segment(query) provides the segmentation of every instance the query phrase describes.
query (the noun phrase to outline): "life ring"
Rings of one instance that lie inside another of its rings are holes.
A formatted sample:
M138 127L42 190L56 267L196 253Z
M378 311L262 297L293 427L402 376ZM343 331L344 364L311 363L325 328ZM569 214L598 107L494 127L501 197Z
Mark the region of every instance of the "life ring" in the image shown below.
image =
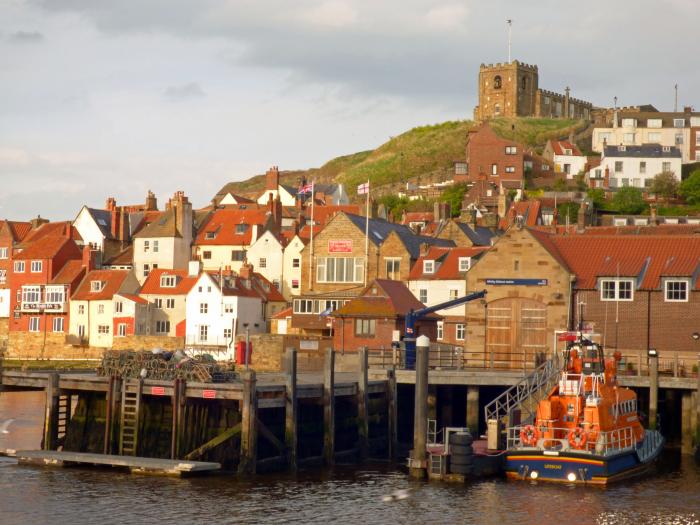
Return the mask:
M568 435L568 440L571 446L577 449L581 449L585 448L588 436L587 432L581 427L576 427L571 430Z
M537 443L539 437L539 431L535 426L531 425L526 425L521 429L520 434L520 442L526 445L533 446Z

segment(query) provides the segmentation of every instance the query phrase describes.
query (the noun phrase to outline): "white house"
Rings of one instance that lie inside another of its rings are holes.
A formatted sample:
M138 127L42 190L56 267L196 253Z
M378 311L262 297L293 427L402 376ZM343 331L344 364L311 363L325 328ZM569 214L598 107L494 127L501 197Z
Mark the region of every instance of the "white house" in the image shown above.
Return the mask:
M268 202L273 201L279 198L282 206L294 206L296 203L297 189L279 183L279 170L277 166L274 166L266 172L266 186L264 191L257 199L258 204L266 205Z
M641 188L648 187L656 175L665 172L673 173L680 183L681 177L682 161L680 149L670 146L664 146L657 144L647 144L639 146L609 146L605 147L600 166L596 168L601 174L609 173L609 188L616 188L630 186Z
M553 163L555 173L566 173L567 179L572 179L577 175L585 171L587 161L587 157L583 155L575 143L571 141L549 140L544 149L542 156Z
M256 272L262 275L269 281L275 285L279 291L282 291L282 285L284 265L284 250L281 242L272 231L267 230L256 240L251 244L247 251L247 261L252 264Z
M294 296L298 296L301 291L302 261L302 251L305 246L304 241L296 234L289 242L284 249L283 256L282 295L289 300Z

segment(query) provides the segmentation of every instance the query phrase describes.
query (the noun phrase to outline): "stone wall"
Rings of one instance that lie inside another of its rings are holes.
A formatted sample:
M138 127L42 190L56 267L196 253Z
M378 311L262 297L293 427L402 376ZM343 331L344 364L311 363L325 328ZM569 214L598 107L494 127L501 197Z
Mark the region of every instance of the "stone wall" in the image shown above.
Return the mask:
M11 359L37 359L68 360L101 359L104 349L66 344L65 339L65 334L49 332L45 333L21 332L11 332L8 341L8 348L6 358Z
M114 338L113 347L114 350L151 350L155 348L160 348L168 350L174 350L181 349L185 347L184 337L157 336L149 335L134 335L130 336Z
M0 350L4 350L8 345L9 327L9 318L0 318Z

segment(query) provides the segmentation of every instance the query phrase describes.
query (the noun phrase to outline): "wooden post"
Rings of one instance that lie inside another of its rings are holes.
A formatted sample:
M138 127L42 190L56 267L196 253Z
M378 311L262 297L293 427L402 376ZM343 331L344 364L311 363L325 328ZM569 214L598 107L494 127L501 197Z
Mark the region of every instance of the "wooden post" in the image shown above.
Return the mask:
M696 403L695 407L696 415L696 426L694 430L694 444L696 448L700 446L700 353L698 356L698 362L697 366L698 370L697 376L696 397Z
M288 465L291 470L296 470L297 466L297 414L298 410L297 389L297 348L288 348L285 355L286 381L285 428L285 442L287 449L287 455Z
M477 437L479 434L479 386L467 386L467 390L466 425L471 433Z
M681 454L693 454L693 448L692 444L693 440L692 415L693 393L692 391L683 391L681 402L681 427L682 431L681 442Z
M44 450L53 450L57 447L58 429L59 395L59 374L55 372L48 374L47 386L45 392L46 396L43 447Z
M396 454L397 440L397 394L396 373L393 365L387 372L387 402L388 410L388 440L387 450L389 459L393 460Z
M324 438L323 455L326 465L333 465L335 457L335 409L334 386L334 368L335 354L333 348L331 347L326 349L324 368L323 400L324 412Z
M106 411L105 424L104 437L103 454L111 454L111 440L113 419L113 415L112 413L113 409L114 387L116 379L115 375L110 375L108 382L108 387L106 395Z
M177 455L177 448L179 421L178 422L179 416L179 379L174 379L173 384L173 392L171 400L172 412L171 439L171 459L176 459Z
M366 460L368 455L369 434L368 415L368 395L367 391L368 383L368 347L361 347L359 350L359 370L357 394L357 416L359 447L359 455L360 461Z
M649 349L648 353L649 363L649 382L650 386L649 397L649 429L657 429L658 399L658 352L654 349Z
M411 453L410 470L410 476L419 479L426 477L427 457L427 423L428 401L428 359L429 339L424 336L420 336L417 341L416 350L416 368L414 419L414 431L413 448Z
M257 454L257 405L256 382L256 373L252 370L248 369L243 371L242 375L243 381L243 397L241 409L242 420L241 421L242 426L240 460L238 472L244 474L253 474L256 472Z
M178 402L177 407L178 413L176 435L176 458L180 457L182 453L182 447L184 436L183 436L186 423L186 405L187 401L186 392L186 380L181 378L178 382Z

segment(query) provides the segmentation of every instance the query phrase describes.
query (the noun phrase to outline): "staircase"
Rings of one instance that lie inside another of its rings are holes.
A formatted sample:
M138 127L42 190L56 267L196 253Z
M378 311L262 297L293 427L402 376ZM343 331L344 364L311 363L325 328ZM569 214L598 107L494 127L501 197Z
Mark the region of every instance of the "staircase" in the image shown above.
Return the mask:
M131 380L125 379L123 383L121 400L120 423L119 450L119 455L128 455L135 456L137 453L137 441L139 417L141 398L141 382L137 380Z
M71 415L71 395L60 395L58 401L57 433L57 440L58 448L62 450L64 444L68 426Z
M513 415L516 410L521 410L521 423L531 422L535 416L537 404L542 396L554 386L558 379L561 371L560 356L556 352L551 358L529 375L525 377L484 407L485 417L490 433L492 428L500 428L511 425ZM494 437L489 435L489 448L500 448L495 445ZM497 431L500 439L500 430Z

